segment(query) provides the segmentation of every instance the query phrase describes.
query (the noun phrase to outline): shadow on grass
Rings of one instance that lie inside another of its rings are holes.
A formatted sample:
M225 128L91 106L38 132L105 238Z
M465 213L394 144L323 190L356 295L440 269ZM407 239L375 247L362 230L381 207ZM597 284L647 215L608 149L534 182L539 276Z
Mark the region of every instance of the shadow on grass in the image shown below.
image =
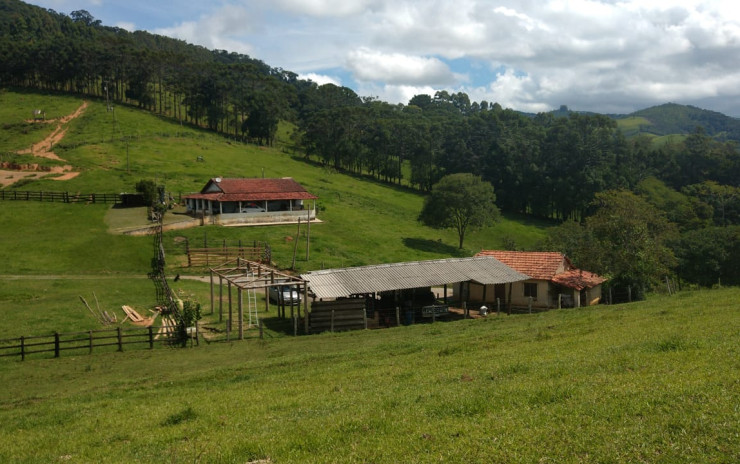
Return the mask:
M280 336L287 335L293 336L293 322L290 316L290 307L286 306L286 315L285 319L281 318L277 316L277 308L273 307L270 308L271 315L269 316L263 315L261 319L265 332L265 338L270 338L270 333L279 334ZM302 319L298 321L298 333L303 335L303 322Z
M406 247L420 251L443 254L453 256L463 256L466 252L455 247L442 242L428 239L414 238L403 238L403 242Z

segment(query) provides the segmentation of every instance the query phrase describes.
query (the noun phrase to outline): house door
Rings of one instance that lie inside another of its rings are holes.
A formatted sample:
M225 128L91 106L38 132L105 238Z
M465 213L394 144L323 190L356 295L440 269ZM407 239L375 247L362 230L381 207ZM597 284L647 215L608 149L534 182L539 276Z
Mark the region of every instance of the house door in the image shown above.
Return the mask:
M501 302L502 304L506 302L506 285L504 284L495 284L494 289L494 300L498 298Z

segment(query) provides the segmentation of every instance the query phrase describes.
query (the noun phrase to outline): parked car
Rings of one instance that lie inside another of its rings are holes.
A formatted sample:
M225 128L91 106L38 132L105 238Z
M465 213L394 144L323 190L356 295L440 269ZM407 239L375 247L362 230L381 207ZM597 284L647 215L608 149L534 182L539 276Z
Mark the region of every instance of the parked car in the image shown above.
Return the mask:
M255 203L250 203L241 208L241 213L248 213L263 212L267 211L264 208Z
M282 285L278 286L273 286L269 287L268 295L271 302L280 303L282 297L282 301L286 304L293 305L297 304L300 300L300 296L296 288L292 286L286 285Z

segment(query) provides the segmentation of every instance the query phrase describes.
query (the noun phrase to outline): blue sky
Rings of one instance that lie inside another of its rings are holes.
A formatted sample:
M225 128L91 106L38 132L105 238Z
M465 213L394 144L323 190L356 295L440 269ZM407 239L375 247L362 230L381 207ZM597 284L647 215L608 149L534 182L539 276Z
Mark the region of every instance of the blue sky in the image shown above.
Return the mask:
M353 88L359 95L376 97L392 103L406 103L414 95L442 90L467 93L473 101L499 102L503 107L532 112L552 110L567 104L571 109L607 113L627 113L666 102L690 104L740 118L740 3L725 1L678 0L674 1L589 0L227 0L200 2L177 0L147 1L79 0L36 0L27 2L66 14L85 9L106 25L158 33L207 47L243 53L321 83L331 82Z

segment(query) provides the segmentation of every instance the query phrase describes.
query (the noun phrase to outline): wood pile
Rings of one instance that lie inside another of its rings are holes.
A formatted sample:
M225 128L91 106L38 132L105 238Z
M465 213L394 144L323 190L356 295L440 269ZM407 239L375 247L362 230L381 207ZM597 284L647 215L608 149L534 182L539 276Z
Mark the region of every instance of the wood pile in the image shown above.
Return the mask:
M110 325L117 322L117 317L114 312L112 314L105 310L101 310L97 297L94 292L95 302L96 302L97 312L92 309L84 297L78 296L85 306L90 312L101 324L106 325Z
M162 324L158 332L154 338L157 339L161 336L168 337L176 333L177 324L174 318L170 316L162 316Z

